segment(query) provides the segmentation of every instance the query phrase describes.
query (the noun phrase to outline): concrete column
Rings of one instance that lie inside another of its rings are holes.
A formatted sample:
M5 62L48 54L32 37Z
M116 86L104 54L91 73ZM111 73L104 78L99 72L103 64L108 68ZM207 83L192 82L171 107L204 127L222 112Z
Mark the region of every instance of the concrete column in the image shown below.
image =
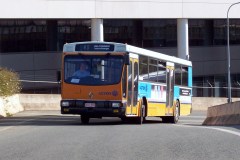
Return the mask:
M177 36L178 52L178 57L183 59L187 59L188 61L189 57L189 46L188 25L188 19L177 19Z
M91 19L91 40L94 41L104 41L104 37L103 26L103 19Z

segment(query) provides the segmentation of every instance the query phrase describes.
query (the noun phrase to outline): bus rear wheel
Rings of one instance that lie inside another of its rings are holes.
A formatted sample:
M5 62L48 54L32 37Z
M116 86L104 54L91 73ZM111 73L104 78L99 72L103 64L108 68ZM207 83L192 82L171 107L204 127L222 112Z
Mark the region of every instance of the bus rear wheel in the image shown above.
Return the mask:
M176 101L175 106L173 107L175 107L174 111L174 115L172 116L160 117L162 118L162 122L167 123L174 123L174 124L178 122L180 116L179 112L180 114L180 105L179 101Z
M82 115L81 116L81 120L82 124L88 124L90 119L88 116Z
M180 115L179 112L180 114L180 105L179 101L176 101L175 106L174 116L172 116L170 122L173 123L177 123L179 119Z

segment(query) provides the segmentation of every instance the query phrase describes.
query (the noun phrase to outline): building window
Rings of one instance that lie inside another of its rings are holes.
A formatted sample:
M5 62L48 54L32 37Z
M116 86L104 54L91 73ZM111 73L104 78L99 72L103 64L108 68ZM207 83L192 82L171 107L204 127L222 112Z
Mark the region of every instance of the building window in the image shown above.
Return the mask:
M176 47L177 45L177 27L176 20L143 20L143 47L169 47L171 46Z
M113 42L124 43L132 44L133 42L133 20L110 20L108 19L103 21L104 25L104 40L107 41Z
M58 34L58 50L62 50L64 44L67 43L85 41L90 41L91 39L91 20L58 20L58 26L57 24Z
M0 51L3 52L22 52L41 51L45 51L46 49L46 21L44 20L1 20L0 23L0 38L1 36L0 43L0 47L1 45Z
M204 44L204 20L189 20L189 45L192 46L200 46Z

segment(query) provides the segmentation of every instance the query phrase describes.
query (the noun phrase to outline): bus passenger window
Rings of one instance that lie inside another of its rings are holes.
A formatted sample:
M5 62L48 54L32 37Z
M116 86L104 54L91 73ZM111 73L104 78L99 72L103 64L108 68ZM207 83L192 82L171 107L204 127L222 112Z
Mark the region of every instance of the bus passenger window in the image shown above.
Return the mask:
M157 60L150 58L149 59L149 80L154 82L158 82L158 71L157 64Z
M182 85L184 86L188 86L188 68L186 67L182 67Z
M127 75L127 66L124 66L124 69L122 79L122 93L124 98L126 98L126 93L127 87L126 89L127 85L127 77L126 79Z
M165 83L166 83L166 65L165 61L164 63L159 61L158 64L158 82Z
M151 81L158 82L158 71L157 73L158 69L157 71L157 66L149 65L149 80Z
M148 57L143 56L139 56L139 79L142 80L148 80Z
M178 85L182 85L182 81L181 74L182 70L181 72L181 65L175 64L175 84Z

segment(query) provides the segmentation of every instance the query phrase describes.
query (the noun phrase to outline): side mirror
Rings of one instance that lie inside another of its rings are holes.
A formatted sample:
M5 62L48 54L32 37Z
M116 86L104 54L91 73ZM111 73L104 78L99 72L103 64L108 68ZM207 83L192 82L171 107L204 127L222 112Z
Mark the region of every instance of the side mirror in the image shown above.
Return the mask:
M128 53L124 55L124 61L125 65L130 65L130 58Z
M61 71L57 71L56 75L57 77L57 81L60 82L61 80Z

